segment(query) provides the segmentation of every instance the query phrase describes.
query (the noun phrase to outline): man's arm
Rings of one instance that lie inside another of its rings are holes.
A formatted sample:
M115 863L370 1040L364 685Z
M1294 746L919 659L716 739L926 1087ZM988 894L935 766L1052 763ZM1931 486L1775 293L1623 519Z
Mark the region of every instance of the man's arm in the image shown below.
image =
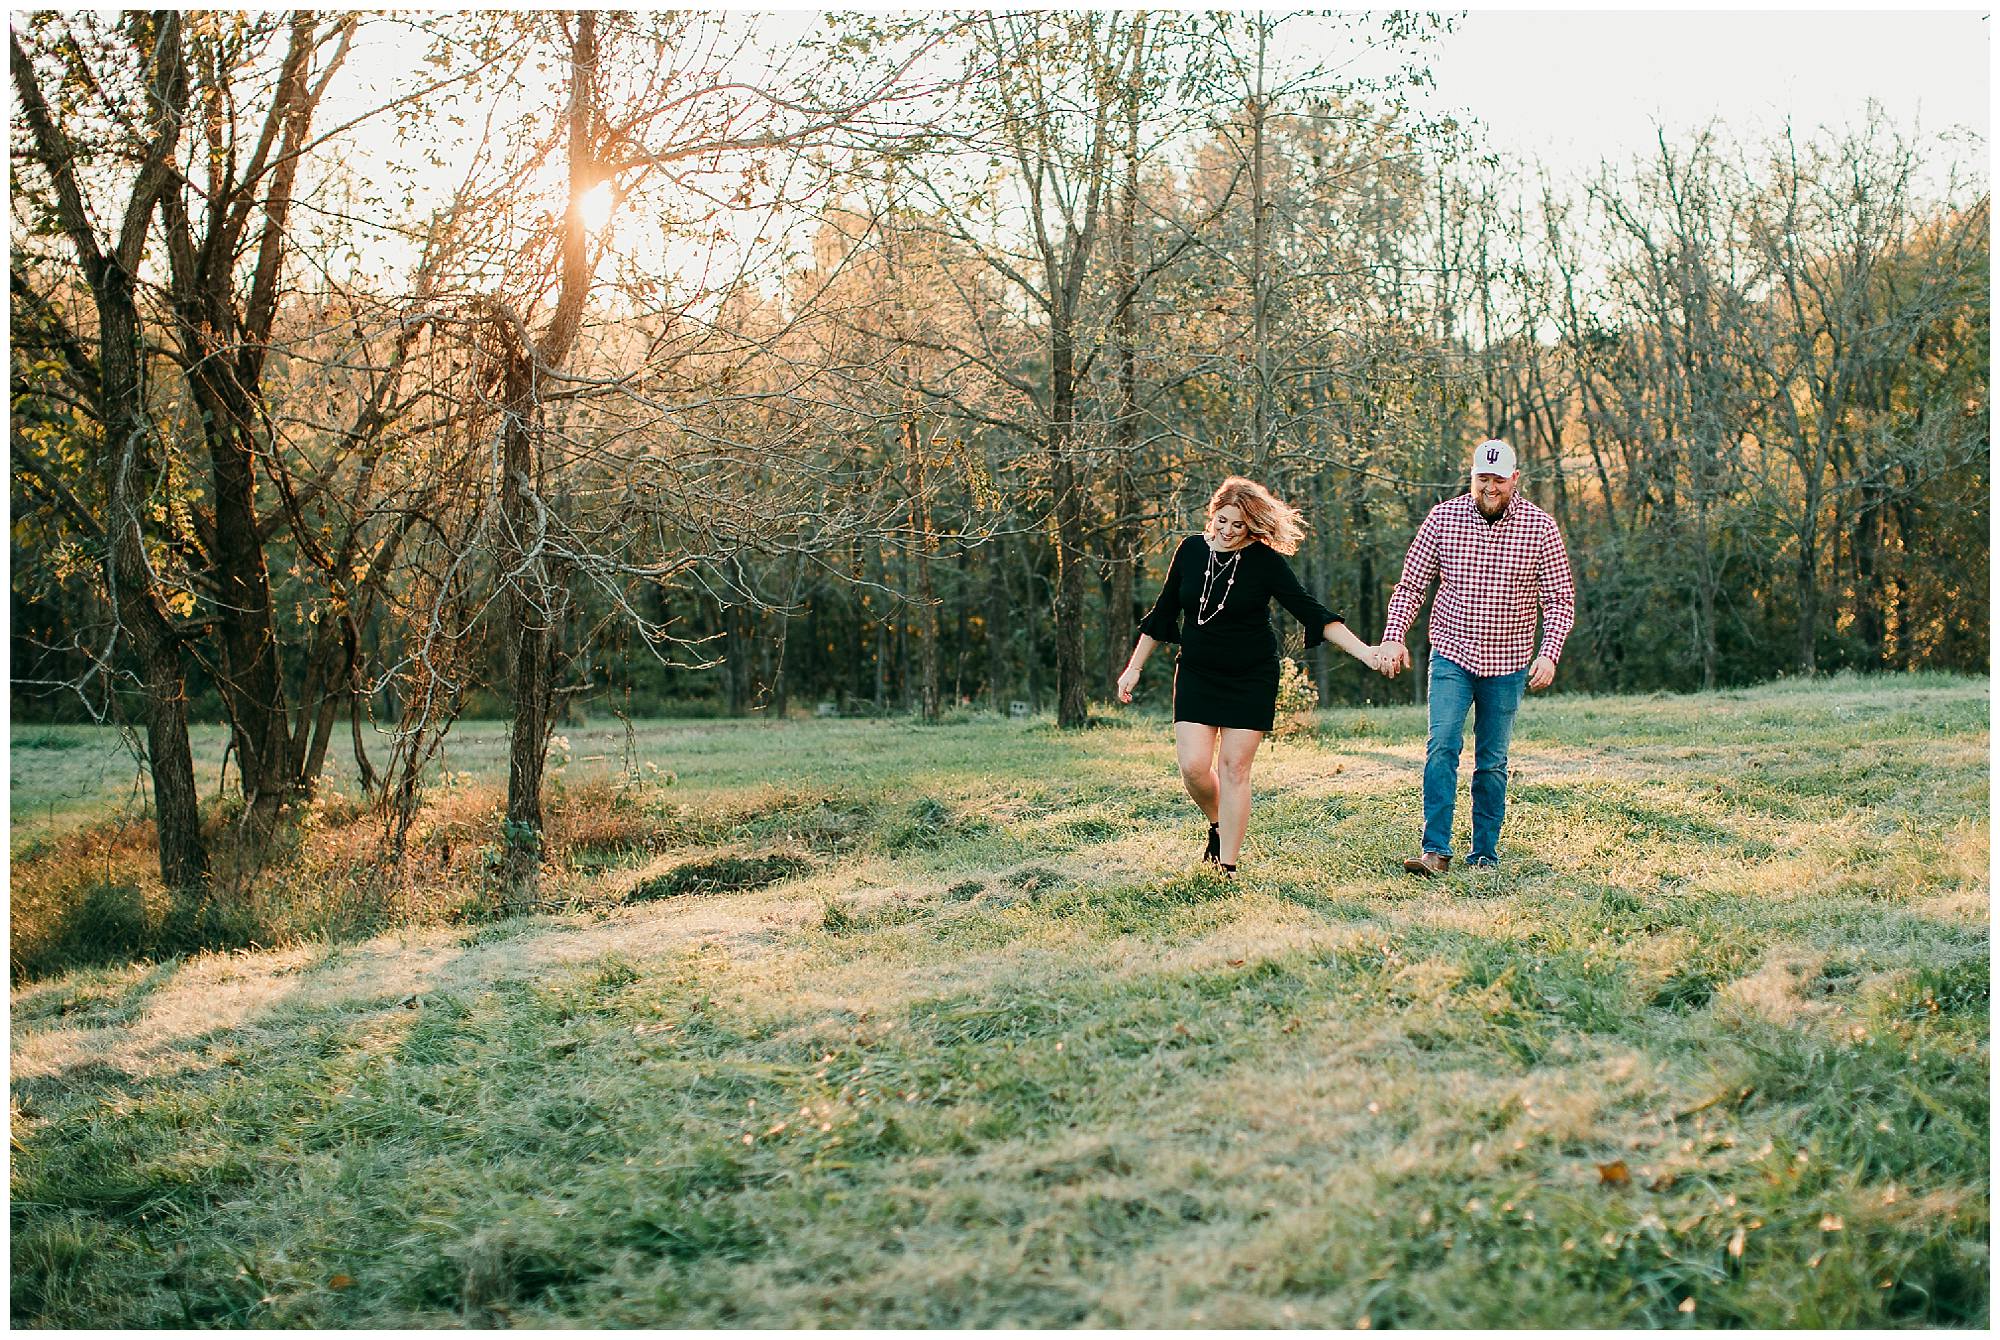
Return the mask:
M1400 578L1392 594L1385 622L1383 646L1397 657L1397 668L1407 668L1409 660L1406 644L1407 633L1421 607L1431 583L1437 576L1440 564L1440 525L1435 507L1426 517L1408 549Z
M1551 683L1566 640L1575 625L1575 586L1564 543L1552 521L1538 555L1539 583L1543 613L1543 633L1540 653L1530 670L1529 687L1538 691Z

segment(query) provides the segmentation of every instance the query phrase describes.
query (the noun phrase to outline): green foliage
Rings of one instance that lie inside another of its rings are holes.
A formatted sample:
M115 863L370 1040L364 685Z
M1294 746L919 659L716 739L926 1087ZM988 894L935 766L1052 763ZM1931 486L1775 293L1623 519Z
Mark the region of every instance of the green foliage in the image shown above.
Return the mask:
M1274 737L1289 737L1311 730L1316 726L1313 716L1319 705L1317 688L1305 668L1290 657L1282 658L1275 712Z

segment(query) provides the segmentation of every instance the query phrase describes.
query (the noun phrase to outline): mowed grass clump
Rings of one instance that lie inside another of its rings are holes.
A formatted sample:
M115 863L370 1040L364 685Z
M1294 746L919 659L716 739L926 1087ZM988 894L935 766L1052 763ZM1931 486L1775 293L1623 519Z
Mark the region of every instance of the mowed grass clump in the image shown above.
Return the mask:
M1516 729L1517 784L1499 869L1419 884L1399 872L1417 828L1420 710L1337 711L1260 762L1256 821L1236 883L1196 865L1203 825L1178 794L1165 723L1133 715L1074 738L1010 722L653 726L640 738L676 782L634 793L573 778L548 881L570 911L473 927L410 922L375 940L82 969L15 988L13 1321L43 1326L1741 1326L1986 1325L1990 1226L1985 681L1848 679L1692 698L1530 700ZM472 782L451 823L492 800Z

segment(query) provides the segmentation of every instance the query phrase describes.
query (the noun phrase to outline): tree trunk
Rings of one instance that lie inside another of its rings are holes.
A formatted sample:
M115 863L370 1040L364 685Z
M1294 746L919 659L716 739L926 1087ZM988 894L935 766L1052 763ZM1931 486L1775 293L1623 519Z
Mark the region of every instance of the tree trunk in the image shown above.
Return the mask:
M270 574L257 512L257 461L274 459L279 445L265 434L267 399L262 378L281 295L294 189L319 94L309 73L322 36L317 15L297 11L290 18L290 40L266 113L264 145L277 144L266 169L260 148L254 165L240 180L211 166L206 228L198 243L178 193L164 197L172 301L210 462L213 532L208 558L214 583L220 666L217 682L230 718L253 851L262 847L284 806L300 791L304 748L294 748L281 645L277 636ZM205 111L215 119L228 95L211 74L203 80ZM324 35L342 35L327 74L344 57L351 22ZM255 262L242 303L242 260L254 251ZM308 705L298 727L302 737L313 729L318 715ZM254 215L262 219L252 245L244 230ZM300 528L299 544L309 552L311 543Z
M579 332L592 272L581 200L597 182L596 136L602 131L595 93L597 65L596 14L579 12L571 43L567 154L569 201L561 235L559 292L554 311L539 340L530 343L517 316L494 322L511 351L504 373L505 386L501 492L502 556L509 579L509 605L514 627L512 652L515 714L511 733L505 839L507 878L517 893L531 900L536 896L542 850L541 790L553 708L556 656L568 599L564 581L546 547L547 509L555 506L543 486L550 471L539 450L539 376L562 369Z
M258 531L251 443L246 442L242 425L210 431L215 529L214 570L221 593L217 602L221 653L219 687L226 694L253 843L269 834L292 790L289 712L273 618L269 573ZM221 413L248 412L248 406L216 405Z
M1886 613L1891 589L1880 577L1885 514L1882 487L1870 484L1861 488L1858 508L1850 534L1855 594L1855 627L1865 646L1871 667L1883 667L1887 627Z
M866 635L868 628L868 611L863 602L870 598L860 587L867 574L867 563L862 545L857 541L851 553L850 572L853 590L857 593L852 605L854 614L851 635L847 640L849 665L844 687L850 701L859 701L866 653Z
M83 202L70 141L54 120L19 38L10 33L10 68L20 108L55 188L57 216L74 245L98 315L99 341L96 415L103 429L106 497L106 594L141 661L148 722L148 764L152 777L162 881L174 899L176 916L191 923L206 893L210 868L201 831L188 732L184 645L169 621L146 549L141 519L146 513L147 493L137 477L152 431L146 408L134 279L169 175L169 161L183 129L188 92L178 13L158 14L147 62L148 125L152 138L134 181L114 246L101 249Z
M875 710L879 713L886 710L889 648L887 619L884 611L877 613L873 621L874 627L873 701ZM886 559L877 564L886 577Z
M366 751L362 721L364 701L364 695L358 682L349 697L349 713L352 749L360 785L364 800L375 797L380 783Z
M717 600L718 625L723 634L722 642L726 650L724 661L727 709L731 716L745 716L752 710L754 699L754 686L750 668L753 631L748 614L741 609Z
M1010 603L1007 596L1007 542L1003 539L994 539L981 549L987 565L986 607L984 621L984 631L986 642L988 694L990 707L997 713L1005 710L1009 691L1006 673L1006 645Z
M777 674L777 642L782 639L783 615L779 616L780 632L774 636L766 634L758 625L761 621L755 620L754 614L750 624L750 643L757 648L756 661L759 671L755 684L755 710L766 710L770 707L775 690Z
M961 548L959 562L955 568L955 584L957 597L954 602L956 614L953 706L956 708L971 702L965 691L967 663L970 653L969 582L967 578L967 563Z
M1819 619L1819 585L1817 579L1817 565L1818 561L1816 527L1809 525L1801 540L1798 559L1795 571L1798 591L1798 622L1797 667L1800 674L1811 676L1816 673L1816 636Z
M894 628L896 680L896 697L900 711L909 712L916 707L910 653L910 615L906 605L899 601ZM911 588L911 561L910 546L906 543L898 547L898 592L906 594Z
M184 916L191 913L207 883L208 870L206 850L200 830L198 797L193 776L185 682L179 647L170 642L148 646L142 651L148 715L148 759L152 777L162 880L175 894L176 910Z
M1112 458L1113 513L1109 546L1108 631L1104 683L1115 683L1134 641L1137 618L1134 590L1141 547L1139 509L1134 473L1139 452L1137 281L1139 114L1140 75L1144 49L1144 21L1135 18L1130 30L1131 64L1125 100L1125 166L1116 249L1115 288L1123 297L1114 333L1118 391Z
M914 533L919 615L919 708L923 721L935 723L940 715L939 650L939 619L931 575L933 541L922 437L914 408L906 407L902 428L906 455L911 464L913 485L910 499L912 528Z
M1029 612L1023 620L1024 636L1024 663L1022 681L1027 699L1033 710L1039 710L1042 702L1042 687L1040 621L1033 614L1037 604L1037 577L1033 544L1024 540L1020 552L1023 580L1022 598L1012 606L1017 610Z
M1701 665L1703 691L1710 691L1717 687L1718 669L1718 649L1716 599L1716 583L1712 575L1712 557L1704 551L1696 558L1701 567L1697 588L1698 649ZM1707 541L1704 534L1697 541L1705 545Z
M1081 482L1073 456L1075 394L1073 350L1066 322L1058 322L1052 336L1052 406L1049 442L1056 577L1053 606L1057 666L1058 726L1065 729L1083 727L1088 721L1082 599L1084 553L1080 543L1084 522Z
M102 383L108 409L107 432L119 444L109 490L111 552L106 561L107 580L119 618L142 662L148 722L148 761L152 777L162 881L174 895L176 917L190 924L207 890L209 869L192 767L183 643L163 610L140 528L145 494L134 477L149 428L144 415L138 358L138 325L130 275L111 259L99 284Z
M790 646L789 631L793 620L789 611L797 606L804 572L804 555L793 554L787 589L786 612L780 615L775 643L771 678L773 714L779 721L788 717L792 682L798 677L795 665L796 657L788 657Z
M503 444L502 512L507 530L503 561L516 574L509 595L514 711L510 735L508 791L504 835L507 880L518 892L532 896L538 888L543 820L541 796L553 702L553 655L561 597L554 584L545 580L546 556L541 550L534 502L535 468L533 434L527 417L532 413L532 370L517 365L518 378L510 376Z
M344 693L330 687L314 696L301 701L314 702L309 734L302 723L298 743L304 746L302 751L295 750L294 757L299 760L293 769L298 795L302 800L311 798L323 773L332 735L339 717ZM350 677L344 668L335 684L344 681ZM351 655L353 644L344 644Z

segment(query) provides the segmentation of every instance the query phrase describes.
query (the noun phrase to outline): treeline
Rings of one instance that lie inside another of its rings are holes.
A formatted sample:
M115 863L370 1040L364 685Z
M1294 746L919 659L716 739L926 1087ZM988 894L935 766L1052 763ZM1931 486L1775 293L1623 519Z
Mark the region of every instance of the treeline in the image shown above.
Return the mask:
M515 721L506 835L514 879L534 880L542 761L554 723L574 711L941 711L1025 701L1078 725L1115 676L1173 544L1226 473L1257 476L1308 513L1303 577L1373 641L1410 535L1430 504L1461 489L1469 444L1499 434L1519 448L1529 494L1563 525L1581 591L1562 686L1675 690L1842 668L1986 668L1988 212L1982 145L1912 137L1884 120L1746 144L1716 133L1654 144L1580 182L1553 181L1406 107L1433 19L1128 13L835 18L767 63L726 14L257 15L201 13L24 16L13 31L13 698L16 714L87 713L145 730L170 887L201 887L209 865L185 750L189 714L227 720L251 845L318 782L331 749L350 750L399 843L443 733L466 712ZM1318 663L1324 701L1422 691Z
M1079 552L1087 693L1104 697L1179 534L1199 528L1201 501L1225 473L1252 473L1307 510L1313 531L1297 562L1372 641L1414 528L1431 504L1462 490L1470 444L1503 435L1520 449L1528 495L1558 518L1570 546L1585 609L1562 671L1567 687L1684 690L1840 669L1986 668L1988 655L1988 203L1983 195L1941 204L1918 197L1919 149L1878 121L1847 134L1732 148L1715 135L1669 144L1565 191L1464 157L1438 162L1371 122L1328 138L1300 118L1217 137L1208 163L1140 188L1136 215L1194 234L1195 242L1152 276L1136 306L1091 332L1103 349L1078 401L1076 509L1059 524ZM800 698L850 711L918 708L933 672L945 702L1054 704L1059 553L1046 459L1030 425L996 422L1010 376L1031 387L1044 373L1031 326L1010 361L987 367L975 312L955 303L929 319L964 323L921 346L960 382L891 364L890 378L1000 493L990 512L949 467L926 529L868 538L834 571L765 567L784 610L681 605L690 625L716 634L731 664L716 690L727 710L785 710ZM882 273L874 301L920 303L896 288L962 297L946 267L977 274L982 257L927 216L875 215L865 248L935 246L931 275ZM1229 145L1262 139L1266 198L1228 199ZM1323 700L1381 699L1385 687L1334 657L1316 666ZM919 479L924 454L885 429L869 445ZM905 600L928 553L936 612ZM862 572L892 588L880 593L847 580ZM1115 273L1098 301L1113 310ZM1249 218L1270 219L1260 245Z

